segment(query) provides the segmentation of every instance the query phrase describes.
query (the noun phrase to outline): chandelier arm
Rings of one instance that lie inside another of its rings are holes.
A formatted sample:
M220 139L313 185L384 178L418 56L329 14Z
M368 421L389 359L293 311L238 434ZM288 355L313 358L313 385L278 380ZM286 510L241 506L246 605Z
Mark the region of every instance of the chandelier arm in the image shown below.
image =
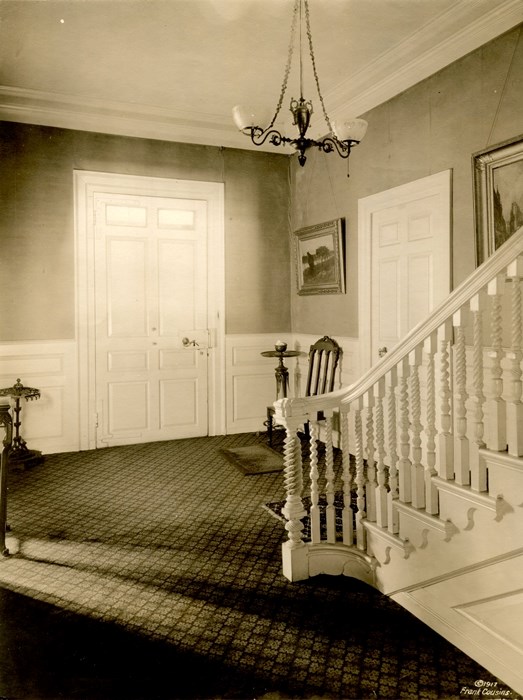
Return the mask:
M325 153L329 153L336 150L339 156L345 159L349 158L352 146L359 142L350 140L344 141L339 141L337 138L325 137L322 141L314 143L318 148Z
M300 6L300 0L295 0L292 22L291 23L291 32L286 65L282 84L280 94L275 113L268 127L266 128L271 129L275 122L281 109L283 101L287 88L288 79L290 72L292 61L295 40L295 36L298 14L298 10Z
M310 55L317 90L323 113L326 122L330 132L332 133L333 129L325 107L323 97L320 88L319 80L317 72L312 40L312 35L310 25L310 20L308 0L304 0L305 8L306 24Z
M260 127L254 126L256 127L251 127L246 131L250 137L253 144L257 146L261 146L269 139L272 144L277 146L283 143L291 143L292 139L281 135L279 131L270 127L264 130Z

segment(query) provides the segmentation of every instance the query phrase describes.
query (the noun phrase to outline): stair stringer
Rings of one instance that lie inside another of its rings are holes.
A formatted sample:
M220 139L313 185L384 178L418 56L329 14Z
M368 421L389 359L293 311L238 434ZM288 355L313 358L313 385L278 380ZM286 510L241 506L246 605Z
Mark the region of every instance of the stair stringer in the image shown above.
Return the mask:
M519 505L523 505L523 459L512 456L505 452L497 452L486 450L480 450L480 455L484 458L487 466L489 486L489 494L494 497L501 496L504 498L508 498Z
M465 567L477 565L486 560L512 551L521 545L523 538L523 507L517 502L511 503L503 497L496 498L474 492L469 488L435 478L440 495L441 516L430 515L407 504L396 503L399 519L399 535L392 535L372 522L364 521L367 537L367 553L376 560L375 585L383 594L392 595L399 589L423 583L434 578L454 575Z
M513 693L503 686L503 682L519 694L523 694L523 629L520 623L523 613L523 589L521 584L523 569L523 549L520 548L470 567L465 567L460 571L394 592L390 597L502 681L489 693L481 690L481 696L490 695L496 697L514 697ZM482 688L481 684L484 679L478 678L474 689ZM464 690L460 694L471 695L475 694Z

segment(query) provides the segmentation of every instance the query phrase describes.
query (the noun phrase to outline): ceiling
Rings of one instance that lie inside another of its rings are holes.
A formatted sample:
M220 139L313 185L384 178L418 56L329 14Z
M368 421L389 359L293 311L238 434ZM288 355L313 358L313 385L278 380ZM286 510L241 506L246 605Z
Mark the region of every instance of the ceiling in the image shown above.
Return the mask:
M248 148L251 143L235 129L230 110L237 103L268 109L271 117L278 99L288 52L293 0L0 0L0 119L185 142ZM523 21L522 0L309 0L311 28L320 83L329 117L358 116ZM313 100L315 110L311 132L318 136L327 131L304 52L305 98ZM298 48L294 60L282 112L287 121L289 99L298 95Z

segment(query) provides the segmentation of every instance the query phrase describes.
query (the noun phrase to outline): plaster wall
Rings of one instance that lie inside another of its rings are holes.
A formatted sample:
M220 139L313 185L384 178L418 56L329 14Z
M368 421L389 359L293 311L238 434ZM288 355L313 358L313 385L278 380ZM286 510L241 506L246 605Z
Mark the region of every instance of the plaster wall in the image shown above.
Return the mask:
M225 245L226 333L277 333L290 330L288 219L289 188L288 179L289 158L282 155L123 137L2 121L0 132L0 341L62 340L75 338L75 285L73 169L147 176L225 182Z
M523 32L521 26L501 36L387 102L362 115L370 123L366 137L353 151L350 158L350 178L346 177L348 163L335 156L312 152L302 169L293 158L291 173L291 230L341 217L346 219L346 295L298 296L292 259L291 295L292 332L358 337L358 199L451 168L453 177L452 206L452 253L453 287L463 281L475 268L472 166L472 154L523 133Z

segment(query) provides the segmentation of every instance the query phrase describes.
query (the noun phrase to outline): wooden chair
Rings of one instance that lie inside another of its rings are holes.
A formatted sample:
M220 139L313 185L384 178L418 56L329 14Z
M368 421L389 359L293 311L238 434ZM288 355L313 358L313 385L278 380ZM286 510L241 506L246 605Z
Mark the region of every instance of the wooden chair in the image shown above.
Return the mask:
M337 342L328 336L325 336L311 345L309 350L308 371L305 392L306 397L319 395L330 392L334 390L336 370L342 351ZM268 439L269 446L272 446L274 406L272 405L267 407L267 420L264 422L267 427ZM308 436L308 424L307 423L304 430ZM320 421L323 416L317 416Z

